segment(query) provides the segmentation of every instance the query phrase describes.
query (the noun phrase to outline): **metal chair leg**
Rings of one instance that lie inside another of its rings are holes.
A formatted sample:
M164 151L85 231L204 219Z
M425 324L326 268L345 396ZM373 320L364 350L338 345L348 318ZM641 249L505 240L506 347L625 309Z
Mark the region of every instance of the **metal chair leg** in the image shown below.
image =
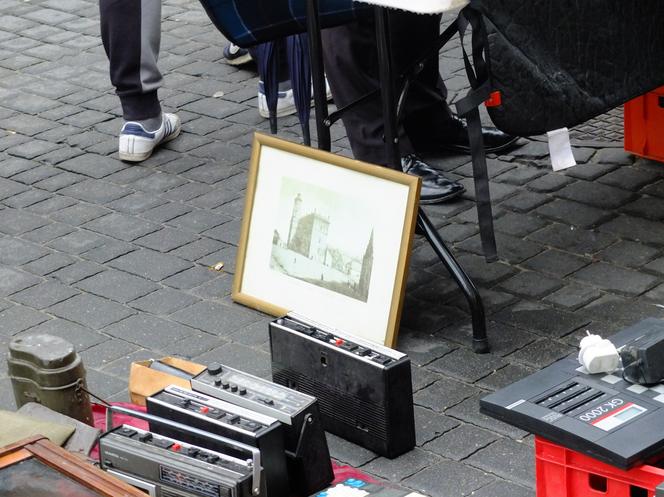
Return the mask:
M313 90L316 120L318 149L327 151L331 151L331 134L328 125L328 111L325 84L320 25L318 15L318 0L307 0L307 30L309 43Z

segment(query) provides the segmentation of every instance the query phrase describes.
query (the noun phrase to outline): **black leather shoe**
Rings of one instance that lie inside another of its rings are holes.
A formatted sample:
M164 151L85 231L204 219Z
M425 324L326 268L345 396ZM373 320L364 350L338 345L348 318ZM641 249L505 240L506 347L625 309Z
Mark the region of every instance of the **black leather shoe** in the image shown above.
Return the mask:
M414 142L416 150L433 152L442 150L455 151L465 153L470 153L469 141L466 121L459 118L454 115L450 117L449 123L443 128L436 132L441 138L437 143L431 142L418 144L416 140ZM482 131L484 142L485 151L488 153L499 153L515 147L520 137L511 136L495 128L482 127Z
M459 196L465 191L465 187L459 183L446 178L442 173L434 169L414 154L410 154L403 157L401 161L403 171L407 173L420 177L422 180L421 185L420 204L432 204L445 202Z

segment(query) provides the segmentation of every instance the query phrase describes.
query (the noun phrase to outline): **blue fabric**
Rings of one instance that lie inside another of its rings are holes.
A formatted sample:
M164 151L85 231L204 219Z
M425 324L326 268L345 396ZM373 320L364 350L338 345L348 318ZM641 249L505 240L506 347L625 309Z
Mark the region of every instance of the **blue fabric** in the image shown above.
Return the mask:
M247 47L306 31L306 0L200 0L208 15L215 25L224 35L231 42L242 47ZM358 4L351 0L319 0L319 8L321 27L326 28L346 23L352 21L356 16L369 9L368 4Z

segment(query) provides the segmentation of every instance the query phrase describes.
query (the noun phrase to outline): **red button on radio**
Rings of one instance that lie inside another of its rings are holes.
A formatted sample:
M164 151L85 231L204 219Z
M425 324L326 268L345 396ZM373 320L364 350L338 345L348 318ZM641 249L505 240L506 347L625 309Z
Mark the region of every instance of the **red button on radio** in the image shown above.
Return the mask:
M203 414L207 414L209 412L210 408L207 406L201 406L200 408L200 412Z
M172 451L179 452L181 449L181 445L176 443L172 445L171 448Z
M346 342L341 338L337 338L335 341L335 345L338 346L340 346L344 344Z

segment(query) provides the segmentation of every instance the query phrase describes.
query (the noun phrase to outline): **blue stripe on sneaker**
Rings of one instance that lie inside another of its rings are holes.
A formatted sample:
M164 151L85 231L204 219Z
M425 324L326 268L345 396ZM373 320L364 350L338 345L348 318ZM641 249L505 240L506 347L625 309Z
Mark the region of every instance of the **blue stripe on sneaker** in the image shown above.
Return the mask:
M143 127L138 124L134 123L126 123L122 129L121 134L124 135L131 135L138 136L150 139L155 139L155 133L151 132L147 132Z

